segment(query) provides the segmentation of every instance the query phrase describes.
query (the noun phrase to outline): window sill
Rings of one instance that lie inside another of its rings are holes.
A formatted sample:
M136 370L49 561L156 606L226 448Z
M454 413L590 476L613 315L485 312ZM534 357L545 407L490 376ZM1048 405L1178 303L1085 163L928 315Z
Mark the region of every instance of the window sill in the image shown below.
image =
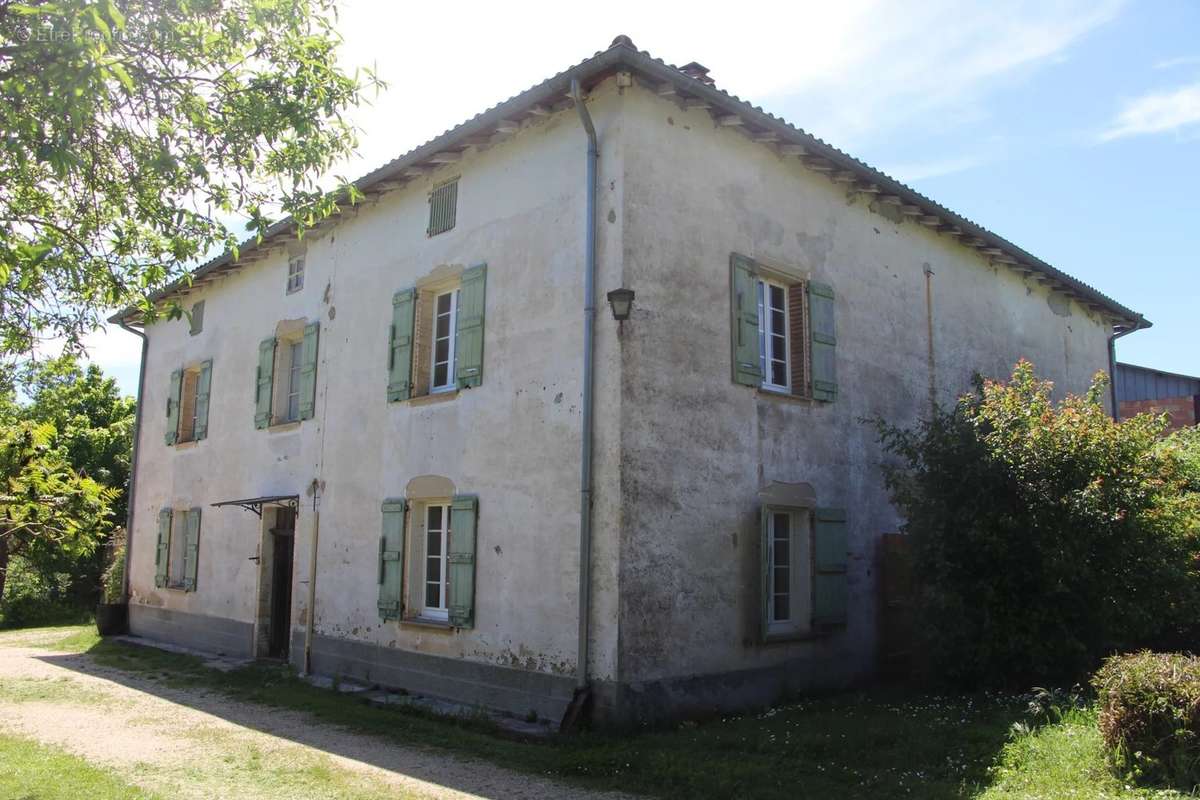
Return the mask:
M762 646L815 641L828 638L844 628L844 626L830 626L828 627L814 627L806 630L784 631L769 633L764 637L760 638L759 644Z
M815 404L814 399L808 395L799 395L779 390L769 389L760 387L755 390L756 397L773 400L797 403L810 406Z
M270 433L277 433L290 431L298 429L301 425L301 421L283 421L271 423L266 430Z
M440 620L417 616L417 617L402 618L399 622L402 627L417 627L443 631L448 633L454 631L454 627L448 620Z
M455 389L453 390L431 393L410 398L407 402L411 405L417 406L422 405L430 405L454 400L458 395L460 390Z
M186 450L191 449L197 446L201 440L193 439L191 440L181 441L177 441L174 446L178 450Z

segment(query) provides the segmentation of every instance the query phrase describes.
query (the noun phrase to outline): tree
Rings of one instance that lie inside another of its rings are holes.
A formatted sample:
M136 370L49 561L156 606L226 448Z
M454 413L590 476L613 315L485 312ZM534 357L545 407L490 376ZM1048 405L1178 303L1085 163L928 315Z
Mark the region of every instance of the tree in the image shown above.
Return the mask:
M381 85L369 71L348 75L338 67L333 0L0 0L0 353L27 353L41 337L58 336L78 350L80 337L97 325L102 310L135 302L152 318L157 313L146 295L187 272L185 265L225 248L237 254L238 237L230 227L236 217L247 218L249 230L261 237L272 211L290 215L299 229L308 228L359 197L345 180L334 194L322 191L316 179L355 149L355 130L345 116L367 86ZM165 311L173 316L183 312L176 304Z
M48 423L22 422L0 428L0 577L0 600L3 596L10 557L17 555L34 560L63 553L83 556L92 553L100 539L110 526L110 504L117 492L75 472L68 463L62 448L53 446L56 430Z
M1031 364L1021 361L1008 382L982 381L950 411L936 410L931 419L910 430L876 420L884 448L899 459L884 469L894 500L907 519L903 530L911 536L918 619L933 620L914 651L924 653L935 676L962 684L1026 688L1035 683L1077 680L1109 653L1142 646L1179 643L1194 631L1200 608L1200 500L1195 471L1188 466L1185 446L1160 440L1166 419L1143 415L1117 424L1106 413L1101 402L1108 377L1098 373L1088 394L1053 402L1051 383L1037 379Z

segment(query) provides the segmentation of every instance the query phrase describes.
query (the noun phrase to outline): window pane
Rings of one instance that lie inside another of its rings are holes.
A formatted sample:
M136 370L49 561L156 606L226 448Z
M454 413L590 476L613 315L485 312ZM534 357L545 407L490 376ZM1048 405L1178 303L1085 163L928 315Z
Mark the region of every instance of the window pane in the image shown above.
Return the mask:
M450 342L448 338L438 339L435 345L435 363L443 363L448 362L449 356L449 348Z
M440 531L442 527L441 523L443 510L441 506L430 506L428 509L428 528L431 532L435 530Z
M436 584L440 582L441 578L441 557L432 555L427 560L427 573L426 578L428 582Z
M790 539L790 515L786 513L775 513L773 517L774 538L779 539Z
M774 570L773 581L776 594L785 594L789 593L790 583L789 572L789 568L785 566L776 566Z
M774 309L771 313L771 329L772 333L782 336L786 330L785 313L779 309Z
M437 313L439 316L450 312L452 299L452 293L446 293L437 297Z
M773 308L782 308L784 304L784 291L781 286L771 285L770 288L770 303Z
M444 363L435 367L434 373L433 384L436 387L440 387L445 386L448 382L448 365Z
M788 595L776 595L773 599L773 620L778 621L786 621L790 619L790 607Z
M772 384L782 387L787 385L787 372L785 362L773 361L771 368L771 380Z
M440 586L436 583L426 585L425 607L436 608L440 607Z
M786 539L777 539L774 544L774 564L777 566L786 567L790 565L790 555L789 548L790 542Z

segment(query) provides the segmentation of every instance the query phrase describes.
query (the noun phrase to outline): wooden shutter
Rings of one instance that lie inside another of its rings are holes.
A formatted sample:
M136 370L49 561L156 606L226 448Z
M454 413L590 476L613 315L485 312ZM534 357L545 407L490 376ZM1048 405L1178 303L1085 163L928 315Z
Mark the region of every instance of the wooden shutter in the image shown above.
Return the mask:
M299 419L306 420L314 417L315 404L317 362L318 356L319 321L315 321L305 326L303 339L302 354L302 362L300 375Z
M456 495L451 504L451 528L450 541L447 553L447 601L449 620L452 625L469 629L473 624L477 513L478 501L475 496Z
M847 572L848 548L846 514L842 509L819 508L815 510L814 543L814 588L813 625L845 625L847 616Z
M480 386L482 380L486 274L486 264L479 264L464 271L460 288L457 313L455 353L457 386L461 389Z
M808 286L809 302L809 319L811 350L812 394L815 400L830 401L835 400L837 392L836 361L835 355L836 337L834 294L833 288L825 284L810 282Z
M183 587L185 591L194 591L196 587L198 560L198 546L200 530L201 514L201 508L193 508L184 513L186 524L185 528L184 569Z
M195 414L195 426L193 432L193 440L201 440L206 438L211 384L212 359L203 362L200 366L198 378Z
M429 195L430 216L426 235L431 237L454 228L456 222L457 178L452 181L434 189Z
M410 399L412 391L413 344L416 290L411 288L396 292L393 298L392 322L390 327L389 356L388 366L389 378L387 393L388 402Z
M762 380L759 352L759 327L757 293L757 280L754 269L754 261L736 253L731 256L731 320L732 342L732 376L735 383L753 386L761 386Z
M760 534L760 636L762 641L767 640L771 618L771 580L770 576L771 550L772 543L769 532L769 508L761 505L759 511Z
M169 391L166 406L166 428L164 438L166 445L173 445L178 441L179 415L183 371L177 369L172 372L170 376Z
M406 501L402 498L389 498L382 503L382 532L379 543L378 584L378 607L381 618L385 620L400 618L403 610L402 598L405 536Z
M276 340L273 336L260 342L258 364L256 374L256 403L255 428L260 429L268 428L271 423L273 376L275 358Z
M158 531L155 561L155 586L160 588L165 586L167 582L167 571L172 518L172 509L161 509L158 516Z

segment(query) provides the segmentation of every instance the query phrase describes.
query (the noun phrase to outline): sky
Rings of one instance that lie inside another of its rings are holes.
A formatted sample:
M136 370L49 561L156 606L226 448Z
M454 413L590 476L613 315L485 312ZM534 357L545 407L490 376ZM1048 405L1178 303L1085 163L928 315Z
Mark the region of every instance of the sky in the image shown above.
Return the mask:
M667 63L701 62L720 86L865 161L1146 316L1155 326L1118 340L1118 360L1200 376L1200 276L1197 269L1200 215L1200 4L1192 0L1049 0L994 3L853 0L781 3L690 4L613 2L575 7L559 3L408 4L384 0L342 0L336 26L345 39L340 60L346 68L371 67L389 86L352 115L361 130L360 154L335 172L355 178L465 120L608 46L618 33ZM132 395L136 389L140 340L116 328L89 336L90 355Z

